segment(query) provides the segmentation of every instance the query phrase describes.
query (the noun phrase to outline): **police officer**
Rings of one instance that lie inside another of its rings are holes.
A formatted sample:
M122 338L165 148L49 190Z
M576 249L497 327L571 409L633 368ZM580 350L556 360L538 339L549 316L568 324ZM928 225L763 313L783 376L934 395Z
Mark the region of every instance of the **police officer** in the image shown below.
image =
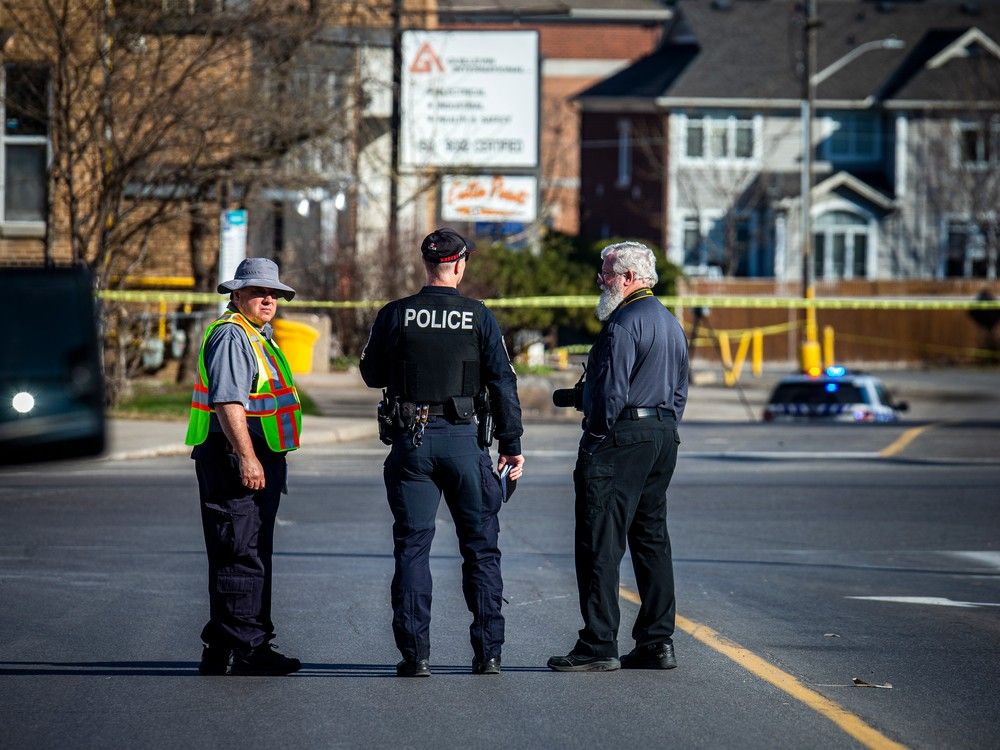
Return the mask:
M653 296L652 287L657 281L654 254L643 244L623 241L602 250L603 267L597 279L602 290L596 316L605 323L589 355L583 393L584 428L574 475L576 499L575 557L581 612L584 624L574 648L565 656L550 657L547 665L555 671L607 671L624 668L670 669L676 666L672 640L675 606L671 551L666 521L666 492L675 466L679 441L677 428L687 400L688 362L685 334L675 317ZM627 538L642 604L632 631L637 646L619 661L617 640L620 615L618 605L619 569Z
M209 570L210 618L200 635L205 645L199 671L209 675L285 675L299 670L300 660L287 657L272 649L271 591L273 534L280 496L286 485L286 453L298 447L301 427L301 408L288 363L272 337L270 321L275 317L278 298L292 299L295 290L279 281L277 264L265 258L247 258L238 265L234 279L218 285L218 293L230 293L230 303L225 313L208 327L201 347L186 442L193 447Z
M504 637L498 513L502 501L499 477L493 470L480 422L490 418L483 405L487 395L499 444L498 471L509 470L509 480L518 480L524 463L520 445L522 426L515 376L494 315L480 302L464 297L458 291L473 244L446 227L427 235L421 246L428 281L418 294L389 303L379 311L359 366L366 385L386 389L381 418L391 422L383 439L393 445L384 465L384 479L393 519L395 571L391 586L394 640L403 658L397 666L397 675L407 677L429 676L431 581L429 558L439 500L442 492L454 520L462 558L463 594L474 619L470 627L474 674L500 674Z

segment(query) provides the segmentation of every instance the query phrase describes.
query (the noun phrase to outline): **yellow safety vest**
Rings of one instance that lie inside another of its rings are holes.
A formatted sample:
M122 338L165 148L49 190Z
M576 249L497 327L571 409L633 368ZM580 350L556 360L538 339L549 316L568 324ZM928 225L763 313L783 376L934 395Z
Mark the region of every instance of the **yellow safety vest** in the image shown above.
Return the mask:
M209 432L212 409L208 399L208 380L204 361L205 345L216 328L225 324L236 324L246 335L257 360L257 380L254 391L249 394L249 405L245 412L248 418L259 419L269 448L277 453L296 449L299 445L301 429L301 405L287 361L277 345L265 339L241 313L229 311L207 327L199 354L198 367L198 378L194 386L188 428L185 441L187 445L198 445L205 441Z

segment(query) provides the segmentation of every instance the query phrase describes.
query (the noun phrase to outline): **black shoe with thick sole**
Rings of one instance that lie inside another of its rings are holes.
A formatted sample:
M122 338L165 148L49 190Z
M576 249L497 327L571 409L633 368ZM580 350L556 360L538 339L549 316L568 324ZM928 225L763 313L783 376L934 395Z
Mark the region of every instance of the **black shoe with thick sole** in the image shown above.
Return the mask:
M245 652L238 651L234 654L231 675L254 676L278 676L290 674L297 671L302 667L299 659L285 656L273 649L269 642Z
M554 671L567 672L604 672L618 670L621 666L619 659L615 657L591 656L571 653L565 656L553 656L547 661L547 666Z
M621 658L621 668L626 669L659 669L666 670L676 668L677 664L673 643L659 643L642 646L638 646L629 653Z
M225 676L231 674L234 657L233 649L225 647L204 645L203 651L198 670L200 674L205 675Z
M399 677L427 677L431 676L431 672L428 659L419 659L413 660L405 659L396 664L396 675Z
M474 660L472 666L472 673L475 675L497 675L501 673L501 657L493 657L493 658L482 660Z

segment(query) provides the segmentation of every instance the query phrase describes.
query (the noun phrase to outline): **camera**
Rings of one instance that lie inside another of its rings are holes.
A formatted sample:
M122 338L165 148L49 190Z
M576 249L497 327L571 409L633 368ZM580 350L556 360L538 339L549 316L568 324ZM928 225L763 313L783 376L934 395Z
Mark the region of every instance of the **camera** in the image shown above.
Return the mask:
M579 411L583 411L583 382L578 382L574 387L570 388L557 389L553 391L552 398L553 404L557 407L563 408L572 407Z

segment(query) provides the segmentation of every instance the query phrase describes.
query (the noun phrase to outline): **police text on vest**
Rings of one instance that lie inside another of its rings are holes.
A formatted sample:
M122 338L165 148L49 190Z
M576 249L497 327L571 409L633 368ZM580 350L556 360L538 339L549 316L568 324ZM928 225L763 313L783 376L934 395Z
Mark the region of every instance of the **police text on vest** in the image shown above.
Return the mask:
M412 320L417 327L436 329L456 329L473 330L473 311L447 310L434 310L406 308L404 312L404 327L408 327Z

